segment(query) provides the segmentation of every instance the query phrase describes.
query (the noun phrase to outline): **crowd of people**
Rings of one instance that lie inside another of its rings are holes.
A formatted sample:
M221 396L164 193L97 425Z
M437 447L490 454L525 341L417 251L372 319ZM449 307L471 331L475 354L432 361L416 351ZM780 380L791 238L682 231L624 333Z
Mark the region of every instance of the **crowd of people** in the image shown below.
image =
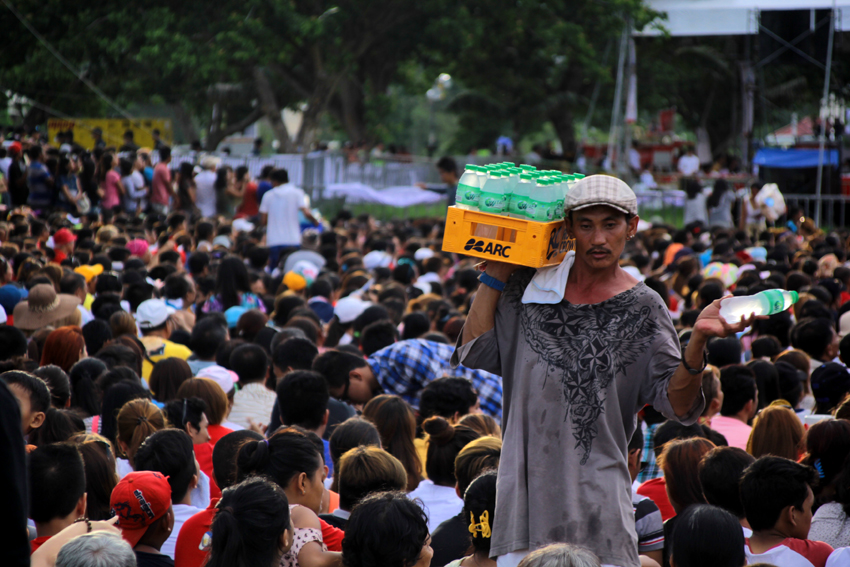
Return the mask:
M159 164L148 173L149 155L119 158L105 147L89 181L77 172L73 152L11 144L7 153L27 174L8 178L11 204L0 227L0 435L5 564L69 567L122 566L470 567L502 565L500 550L518 549L495 537L515 518L543 514L546 492L522 495L529 508L500 518L496 488L515 467L518 448L501 442L508 400L524 399L521 380L508 387L493 369L513 355L502 345L501 362L478 359L477 369L458 364L455 345L463 345L472 303L481 292L478 259L441 252L443 219L382 222L344 212L320 224L283 170L268 171L255 187L246 172L224 173L210 157L171 176L168 147L159 148ZM678 337L673 357L695 337L697 318L719 298L777 288L800 292L794 309L755 321L744 332L707 340L700 410L689 426L665 417L671 407L635 407L623 439L632 489L627 531L609 537L629 538L642 567L737 567L751 565L835 567L850 565L850 324L849 231L824 231L793 215L782 229L752 233L694 222L684 228L644 223L629 238L618 265L668 311ZM583 525L557 526L518 565L598 567L617 554L604 544L584 545L577 534L601 530L599 509L585 509ZM522 435L541 439L541 453L524 455L523 467L554 479L564 464L545 458L551 443L588 456L592 439L560 439L542 424L529 423ZM537 322L554 337L561 320ZM599 484L581 489L599 494L612 488ZM551 420L572 422L582 416L550 415ZM76 175L76 189L58 180ZM639 398L667 399L663 391ZM613 344L592 344L598 354ZM594 372L606 372L597 356Z

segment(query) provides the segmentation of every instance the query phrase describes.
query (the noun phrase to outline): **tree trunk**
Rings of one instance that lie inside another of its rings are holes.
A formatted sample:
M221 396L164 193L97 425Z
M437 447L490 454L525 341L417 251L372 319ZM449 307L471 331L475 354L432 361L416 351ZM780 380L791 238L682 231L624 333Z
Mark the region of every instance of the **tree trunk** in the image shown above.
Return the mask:
M572 112L566 104L560 104L548 113L548 118L552 123L556 133L562 146L562 152L566 159L571 161L575 158L577 147L574 124L574 117Z
M350 79L341 79L330 107L345 130L350 141L357 143L366 139L365 113L364 98L362 89Z
M181 101L170 105L174 116L176 128L173 130L174 134L173 143L190 143L198 137L191 116Z
M276 137L280 144L278 151L281 153L294 153L295 149L286 127L282 119L281 110L278 104L272 87L264 71L261 67L254 67L253 72L256 87L260 101L260 107L263 113L269 120Z
M219 126L214 133L211 131L207 138L205 146L205 151L214 151L218 146L226 137L244 130L263 116L263 112L258 106L239 121L231 123L229 121L225 127Z

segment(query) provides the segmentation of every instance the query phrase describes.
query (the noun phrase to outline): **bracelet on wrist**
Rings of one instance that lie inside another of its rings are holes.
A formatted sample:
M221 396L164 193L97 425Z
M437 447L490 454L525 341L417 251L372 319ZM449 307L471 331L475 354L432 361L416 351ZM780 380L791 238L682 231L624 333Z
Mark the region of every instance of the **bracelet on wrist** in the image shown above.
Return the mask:
M73 522L76 523L85 522L87 527L87 532L85 533L91 533L92 531L92 524L89 518L84 516L77 519Z
M489 287L499 292L503 292L505 288L506 283L490 275L483 271L478 278L480 282Z
M707 350L703 348L703 362L702 367L698 369L694 369L689 366L686 360L685 350L682 351L682 364L687 371L692 375L698 375L704 372L707 365Z

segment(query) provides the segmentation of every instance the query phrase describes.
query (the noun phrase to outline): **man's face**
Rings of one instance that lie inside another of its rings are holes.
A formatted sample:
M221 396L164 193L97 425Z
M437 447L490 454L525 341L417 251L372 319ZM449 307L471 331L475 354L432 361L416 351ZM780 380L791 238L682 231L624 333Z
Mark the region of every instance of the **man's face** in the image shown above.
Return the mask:
M368 403L374 396L374 382L375 378L370 366L368 365L354 370L350 373L347 391L345 387L336 388L331 390L330 394L334 397L342 401L346 401L356 405Z
M796 523L794 532L789 536L800 539L807 539L811 525L812 517L812 510L814 499L813 491L807 486L808 494L803 503L802 509L793 508L792 513L795 517Z
M438 169L438 172L441 182L449 184L453 184L456 180L456 177L454 173L449 171L445 171L441 169Z
M585 263L592 269L600 270L609 268L618 261L624 249L627 236L636 233L638 218L636 215L627 223L625 214L610 207L600 205L572 212L572 223L569 219L565 220L569 234L575 239L576 259Z
M39 415L33 414L29 393L23 388L16 384L10 384L8 387L17 400L21 411L21 420L22 432L26 434L30 433L33 429L40 426L44 416L44 412L35 412Z

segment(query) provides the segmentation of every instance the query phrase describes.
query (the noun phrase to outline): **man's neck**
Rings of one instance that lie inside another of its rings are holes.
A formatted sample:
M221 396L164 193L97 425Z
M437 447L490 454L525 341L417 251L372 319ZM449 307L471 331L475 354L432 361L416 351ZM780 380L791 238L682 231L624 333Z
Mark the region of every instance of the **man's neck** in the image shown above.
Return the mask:
M742 527L751 530L751 526L746 518L739 518L739 522Z
M567 286L569 296L587 298L582 301L572 303L597 303L605 300L632 287L635 283L622 277L627 276L629 280L633 279L615 263L605 269L593 269L576 256L576 260L569 274Z
M152 331L148 332L143 335L143 338L148 337L154 337L159 338L165 340L167 340L168 336L167 331L163 330L159 330L161 331Z
M775 528L756 532L755 530L749 539L751 550L755 553L763 553L775 547L791 536L785 534L781 529Z
M746 412L742 411L735 415L731 416L728 416L733 419L737 420L747 425L749 421L749 417Z
M69 526L75 521L71 516L64 518L56 518L50 521L42 523L36 523L36 532L38 537L51 537L57 534Z

